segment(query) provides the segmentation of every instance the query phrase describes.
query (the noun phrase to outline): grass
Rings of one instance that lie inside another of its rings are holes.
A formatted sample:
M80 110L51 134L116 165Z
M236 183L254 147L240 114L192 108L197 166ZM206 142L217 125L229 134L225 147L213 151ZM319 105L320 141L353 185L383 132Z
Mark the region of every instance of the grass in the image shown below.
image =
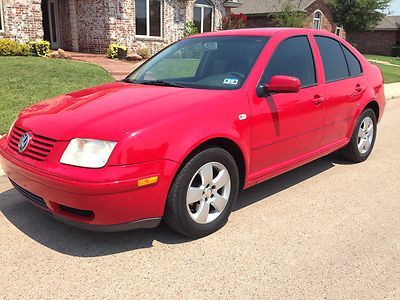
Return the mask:
M45 99L98 84L109 82L114 80L107 72L98 66L81 62L53 59L26 57L0 57L0 134L7 132L13 120L21 109L39 101Z
M381 61L387 62L392 64L399 65L400 67L400 58L393 57L389 56L375 55L368 54L364 55L367 59Z
M390 66L384 64L374 63L375 64L380 68L384 78L384 82L387 83L389 83L400 82L400 67Z

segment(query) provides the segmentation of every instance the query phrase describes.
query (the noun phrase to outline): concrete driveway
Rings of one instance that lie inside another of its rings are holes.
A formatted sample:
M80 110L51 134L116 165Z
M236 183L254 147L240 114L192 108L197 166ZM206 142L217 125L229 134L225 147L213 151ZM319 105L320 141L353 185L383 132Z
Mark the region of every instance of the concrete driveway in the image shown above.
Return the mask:
M355 165L348 164L334 156L326 157L241 193L238 207L232 214L229 222L222 230L211 236L195 241L184 238L172 232L164 224L157 229L111 234L91 233L71 228L57 222L33 207L14 191L4 177L0 181L0 297L9 298L132 298L136 296L152 298L164 297L185 298L290 298L363 299L400 298L400 100L388 102L386 113L380 126L375 150L367 162Z

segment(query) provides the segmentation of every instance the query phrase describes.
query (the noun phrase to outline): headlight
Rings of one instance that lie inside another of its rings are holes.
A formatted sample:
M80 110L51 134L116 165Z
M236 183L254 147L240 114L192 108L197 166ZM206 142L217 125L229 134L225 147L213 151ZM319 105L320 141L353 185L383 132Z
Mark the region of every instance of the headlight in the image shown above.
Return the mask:
M69 144L63 154L60 161L61 163L71 165L90 168L100 168L105 166L116 144L116 142L88 139L84 139L76 138L71 140Z

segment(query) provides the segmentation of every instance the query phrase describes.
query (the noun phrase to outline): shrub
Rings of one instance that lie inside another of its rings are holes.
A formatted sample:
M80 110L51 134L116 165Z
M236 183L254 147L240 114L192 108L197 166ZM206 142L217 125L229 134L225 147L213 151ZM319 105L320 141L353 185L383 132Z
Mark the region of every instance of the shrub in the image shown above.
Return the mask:
M29 45L25 44L19 43L13 40L7 39L0 39L0 56L26 56L30 55Z
M227 30L228 29L239 29L244 28L246 27L247 17L246 15L241 13L240 14L236 14L232 13L223 18L222 23L223 29Z
M113 59L118 58L122 59L126 57L127 49L127 47L122 45L116 44L110 44L107 53L107 57Z
M150 58L151 55L149 49L144 47L142 48L140 48L137 53L137 54L146 59Z
M50 55L51 50L50 47L50 42L41 40L33 42L29 42L29 45L32 55L38 57L49 57Z
M183 36L183 37L187 37L191 35L196 34L198 33L198 29L193 21L189 20L185 25L185 30Z
M8 39L0 39L0 56L15 56L19 54L20 50L20 48L18 42Z
M30 48L28 44L19 44L19 54L17 55L24 56L30 56L31 54Z

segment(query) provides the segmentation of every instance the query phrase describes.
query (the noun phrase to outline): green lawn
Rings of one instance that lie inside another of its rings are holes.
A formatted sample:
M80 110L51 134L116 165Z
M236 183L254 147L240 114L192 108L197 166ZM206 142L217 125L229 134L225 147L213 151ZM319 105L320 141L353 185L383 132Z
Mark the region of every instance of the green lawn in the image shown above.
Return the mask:
M397 65L399 65L400 67L400 58L397 58L389 56L373 55L368 54L364 55L367 59L374 60L382 61Z
M385 83L389 83L400 82L400 67L390 66L382 64L377 63L373 63L375 64L380 68L384 78Z
M21 109L38 101L76 90L102 83L109 82L115 80L105 71L96 65L79 62L56 59L52 59L28 57L0 57L0 134L7 132L11 123Z

